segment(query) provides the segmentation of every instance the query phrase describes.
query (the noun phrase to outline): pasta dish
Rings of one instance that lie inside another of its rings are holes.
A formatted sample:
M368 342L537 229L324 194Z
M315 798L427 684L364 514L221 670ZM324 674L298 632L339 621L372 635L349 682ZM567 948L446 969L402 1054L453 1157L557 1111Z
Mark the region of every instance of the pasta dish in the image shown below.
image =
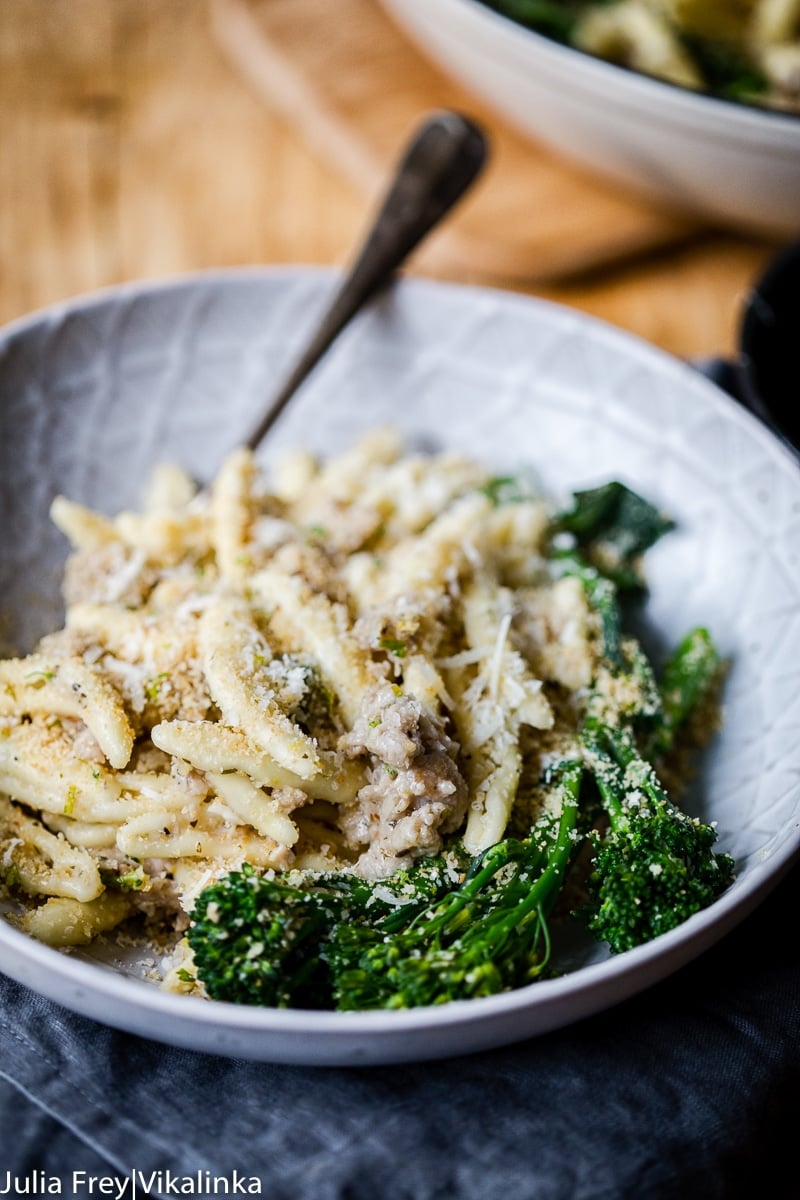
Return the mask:
M530 28L595 56L681 86L726 98L793 112L800 112L800 0L610 0L482 0L491 7Z
M664 810L667 786L708 715L720 665L706 630L694 630L656 679L641 646L619 626L618 593L642 594L639 556L671 523L619 482L578 494L560 513L527 476L495 477L482 465L456 454L406 455L395 431L381 428L323 465L302 451L283 460L266 479L245 449L229 455L210 489L201 491L175 466L155 471L143 510L108 518L59 496L51 517L73 546L64 577L66 624L25 657L0 661L0 863L20 927L58 948L83 945L104 934L179 941L166 984L179 991L261 1003L321 1003L320 962L329 975L349 954L337 1006L370 1007L352 972L394 928L414 961L413 938L443 909L468 913L477 931L520 901L508 928L528 940L492 983L493 991L531 979L547 963L549 914L561 904L582 856L594 844L594 878L641 812ZM600 886L591 926L618 951L658 933L710 902L730 880L730 859L706 853L703 869L715 878L684 904L661 894L675 850L651 846L639 882L652 893L646 934L610 911ZM437 944L451 963L465 935L446 924ZM670 807L684 837L714 833ZM466 969L460 995L481 994Z

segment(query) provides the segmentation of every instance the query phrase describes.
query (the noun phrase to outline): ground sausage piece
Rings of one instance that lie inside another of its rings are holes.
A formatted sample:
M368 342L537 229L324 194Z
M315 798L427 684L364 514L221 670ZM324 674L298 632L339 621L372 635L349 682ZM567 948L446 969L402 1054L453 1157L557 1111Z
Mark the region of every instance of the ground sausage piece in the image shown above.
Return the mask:
M366 694L352 731L342 738L341 747L349 757L370 756L369 782L359 792L355 802L342 813L344 832L351 845L365 847L355 869L366 878L383 878L420 856L439 852L443 835L455 831L464 817L469 793L456 761L457 746L447 734L440 719L426 712L414 697L400 693L391 684L382 682Z

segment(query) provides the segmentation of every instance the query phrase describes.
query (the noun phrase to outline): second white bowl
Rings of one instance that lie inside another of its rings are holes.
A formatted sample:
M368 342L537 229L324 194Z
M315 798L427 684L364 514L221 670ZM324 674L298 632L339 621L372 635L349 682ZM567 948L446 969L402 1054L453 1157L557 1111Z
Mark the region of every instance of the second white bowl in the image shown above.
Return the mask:
M615 66L547 39L494 12L477 0L380 0L427 54L526 134L602 174L678 210L758 234L788 237L800 232L800 116L757 109L686 90Z

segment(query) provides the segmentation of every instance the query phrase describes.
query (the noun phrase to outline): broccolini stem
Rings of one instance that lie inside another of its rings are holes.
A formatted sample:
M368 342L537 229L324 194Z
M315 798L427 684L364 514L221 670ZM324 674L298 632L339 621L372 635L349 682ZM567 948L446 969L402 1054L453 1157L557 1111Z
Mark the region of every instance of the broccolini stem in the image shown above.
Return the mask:
M613 581L601 574L574 550L554 555L554 561L559 562L563 569L563 574L577 578L583 587L588 603L599 619L602 644L602 654L612 666L619 667L623 665L621 646L622 637L620 613L617 588Z
M665 665L659 689L662 703L662 719L648 746L648 757L665 755L672 747L678 730L712 691L720 673L720 659L707 628L700 627L688 632Z
M565 778L561 780L564 796L555 839L547 856L548 864L517 905L504 915L491 931L491 936L494 940L503 939L521 926L528 916L534 913L549 943L546 920L557 899L576 844L576 832L579 816L578 796L584 768L581 763L569 763L564 766ZM521 866L514 881L525 884L534 872L533 864Z
M557 898L576 843L575 832L579 816L578 798L583 774L583 763L569 760L558 768L562 795L561 810L555 835L548 837L535 828L529 839L522 841L508 839L488 848L474 863L460 888L417 915L407 928L408 932L424 929L426 936L445 933L450 939L462 925L466 927L462 939L465 944L487 938L504 940L534 912L551 910ZM517 864L513 877L502 884L503 905L472 924L468 908L502 869L513 863ZM390 933L402 925L402 908L382 921L382 931Z
M405 906L401 906L381 921L382 932L391 933L404 927L410 930L424 923L427 929L434 932L451 922L456 922L460 913L503 867L514 860L521 844L510 839L491 846L474 860L461 886L455 891L427 906L409 924ZM429 916L432 910L438 910L435 916Z
M606 729L606 738L611 754L619 766L624 770L635 767L636 771L635 778L629 781L632 786L643 789L652 800L668 804L671 808L675 807L660 784L652 765L641 757L631 734L627 731Z
M584 724L583 741L592 758L591 769L602 800L603 806L611 822L613 828L619 830L625 827L627 820L621 797L625 793L622 784L622 774L617 764L610 758L606 743L608 738L608 729L595 718L588 718Z
M613 828L618 831L624 830L629 823L626 805L621 798L638 790L642 792L650 802L670 811L684 815L671 800L661 785L653 767L641 756L629 731L614 729L591 720L587 725L587 743L592 751L605 761L595 776L599 791Z

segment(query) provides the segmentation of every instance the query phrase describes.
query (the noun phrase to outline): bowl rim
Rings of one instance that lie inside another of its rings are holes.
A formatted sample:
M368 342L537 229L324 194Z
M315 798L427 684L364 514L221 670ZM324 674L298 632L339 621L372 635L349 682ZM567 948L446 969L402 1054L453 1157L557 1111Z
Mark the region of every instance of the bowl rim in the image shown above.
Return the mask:
M776 108L739 102L702 91L695 91L682 85L611 62L576 47L561 43L492 8L482 0L425 0L429 6L451 7L470 14L472 20L480 21L506 39L519 40L542 56L555 58L575 70L576 56L586 76L611 85L614 91L623 94L628 90L641 91L656 101L669 101L674 115L697 120L697 104L719 123L721 133L726 128L733 135L749 132L755 141L766 125L771 133L782 133L800 140L800 114ZM383 0L394 12L401 9L404 0Z
M167 1018L203 1031L212 1029L267 1036L307 1034L332 1044L356 1037L433 1033L444 1028L458 1029L569 1000L605 983L609 998L601 1008L633 995L705 951L737 924L773 889L800 854L800 810L779 846L747 869L747 878L737 881L711 905L672 930L635 949L499 995L409 1010L350 1013L252 1007L165 992L153 984L41 944L0 918L0 948L6 948L12 961L2 964L2 972L58 1001L60 980L76 989L67 1006L97 1019L104 1019L85 994L118 1003L122 1009ZM663 369L681 375L707 396L715 409L746 428L798 476L800 461L763 423L690 366L641 337L590 314L546 299L480 285L446 282L412 275L400 277L400 285L442 295L493 294L511 307L543 312L556 311L590 333L593 329L610 338L631 361L644 356L659 361ZM280 264L204 270L112 285L47 305L0 327L0 356L11 339L30 333L46 323L118 299L135 300L177 289L304 277L332 286L340 271L310 264ZM53 982L49 991L31 982L26 963ZM107 1023L125 1029L133 1026L109 1015ZM377 1054L370 1061L395 1061ZM627 984L631 976L639 976L633 989ZM169 1041L155 1028L151 1036ZM309 1061L292 1055L283 1061ZM228 1052L209 1044L208 1051Z

